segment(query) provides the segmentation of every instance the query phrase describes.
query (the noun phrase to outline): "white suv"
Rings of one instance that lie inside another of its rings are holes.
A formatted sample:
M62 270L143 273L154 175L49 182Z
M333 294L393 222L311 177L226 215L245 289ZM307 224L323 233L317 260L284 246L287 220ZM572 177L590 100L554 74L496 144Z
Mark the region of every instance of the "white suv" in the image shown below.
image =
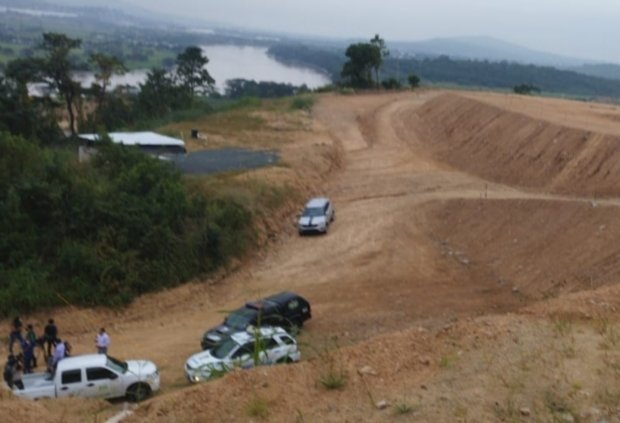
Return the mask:
M186 375L190 382L198 382L210 379L223 374L234 368L250 368L256 365L266 365L280 363L296 362L300 360L300 354L295 339L283 329L278 327L250 327L245 331L237 332L219 343L215 348L198 353L190 357L185 364Z
M307 232L317 232L326 233L328 230L329 224L335 220L335 211L331 201L327 198L322 197L320 198L314 198L307 202L304 209L300 215L298 221L298 230L300 235Z

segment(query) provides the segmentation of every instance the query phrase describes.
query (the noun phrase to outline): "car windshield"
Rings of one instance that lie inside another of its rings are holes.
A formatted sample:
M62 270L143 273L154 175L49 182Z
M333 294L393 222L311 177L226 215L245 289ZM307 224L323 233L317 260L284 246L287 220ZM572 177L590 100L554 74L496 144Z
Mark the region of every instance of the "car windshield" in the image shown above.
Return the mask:
M229 338L217 346L211 351L211 355L216 358L221 359L227 357L230 353L238 344L233 340Z
M303 212L302 216L307 217L315 217L322 216L324 215L323 208L319 207L306 207Z
M127 371L128 365L126 362L117 359L107 355L107 359L106 366L111 369L119 373L124 373Z
M230 327L234 329L240 330L244 330L251 324L257 313L256 310L248 309L249 308L244 308L235 311L230 314L225 320L225 324Z

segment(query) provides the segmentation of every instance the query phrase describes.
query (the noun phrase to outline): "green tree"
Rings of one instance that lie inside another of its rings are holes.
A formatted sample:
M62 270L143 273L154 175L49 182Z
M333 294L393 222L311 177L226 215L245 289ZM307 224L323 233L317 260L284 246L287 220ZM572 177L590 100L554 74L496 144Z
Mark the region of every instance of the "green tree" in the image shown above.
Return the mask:
M140 85L140 91L138 95L137 107L139 108L141 114L146 117L161 117L179 105L180 90L175 85L173 78L165 69L159 68L153 68L147 75L145 82Z
M531 84L520 84L513 87L513 89L514 93L519 94L526 95L530 95L534 93L540 93L541 89L536 86Z
M349 46L345 53L348 60L343 66L341 73L342 77L349 80L351 86L359 88L368 88L373 86L372 70L375 68L376 64L381 62L381 54L380 50L377 46L370 43L357 43Z
M382 66L385 59L389 57L390 53L386 46L385 41L378 35L380 34L376 34L370 41L371 45L375 46L379 51L379 55L375 57L375 62L373 63L373 67L375 71L375 82L378 88L380 80L379 71Z
M415 74L410 74L407 79L411 88L414 89L418 87L420 83L420 78Z
M176 60L177 68L176 73L182 84L189 92L190 97L194 96L196 90L201 89L204 91L212 91L215 81L207 71L206 66L209 62L208 58L204 55L202 49L196 46L191 46L186 48L183 52L178 55Z
M64 100L69 119L69 128L72 136L76 136L77 133L75 125L75 110L74 110L76 99L80 96L81 88L80 84L71 78L72 66L69 57L71 50L81 47L81 40L70 38L64 34L56 33L44 33L41 47L45 54L42 63L42 74L45 80L51 89L59 94Z
M44 141L51 143L60 139L62 134L53 115L46 106L47 99L36 97L31 98L28 93L28 84L37 80L40 67L30 59L19 59L7 64L6 78L0 77L0 131L4 130L16 135L21 135L27 138Z
M92 53L89 60L96 68L95 74L94 74L97 84L93 84L95 89L98 109L102 107L104 102L106 93L111 79L113 75L122 75L126 73L127 69L122 61L116 57L102 53Z

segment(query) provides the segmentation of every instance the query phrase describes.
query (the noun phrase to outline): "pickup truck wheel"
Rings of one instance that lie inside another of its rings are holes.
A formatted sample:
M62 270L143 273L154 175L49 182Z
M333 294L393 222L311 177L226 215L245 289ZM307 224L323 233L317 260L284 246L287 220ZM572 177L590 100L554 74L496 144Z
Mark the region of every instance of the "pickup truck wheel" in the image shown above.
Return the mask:
M277 364L288 364L293 363L293 361L290 357L286 356L287 357L283 357L278 360L277 359Z
M151 389L149 385L144 383L137 383L130 386L127 390L126 395L129 400L133 402L139 402L147 398L151 395Z

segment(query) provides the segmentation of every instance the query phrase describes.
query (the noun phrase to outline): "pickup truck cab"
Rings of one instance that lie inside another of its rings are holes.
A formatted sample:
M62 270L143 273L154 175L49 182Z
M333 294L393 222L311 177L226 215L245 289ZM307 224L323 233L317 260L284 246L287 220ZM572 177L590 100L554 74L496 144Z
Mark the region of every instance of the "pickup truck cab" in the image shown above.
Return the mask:
M13 388L13 393L17 396L32 399L57 398L73 396L102 398L108 399L126 396L130 400L139 401L147 397L153 392L158 391L160 386L160 377L156 365L150 361L140 360L122 361L103 354L92 354L65 358L58 363L56 371L52 377L49 373L36 373L23 376L24 389Z

